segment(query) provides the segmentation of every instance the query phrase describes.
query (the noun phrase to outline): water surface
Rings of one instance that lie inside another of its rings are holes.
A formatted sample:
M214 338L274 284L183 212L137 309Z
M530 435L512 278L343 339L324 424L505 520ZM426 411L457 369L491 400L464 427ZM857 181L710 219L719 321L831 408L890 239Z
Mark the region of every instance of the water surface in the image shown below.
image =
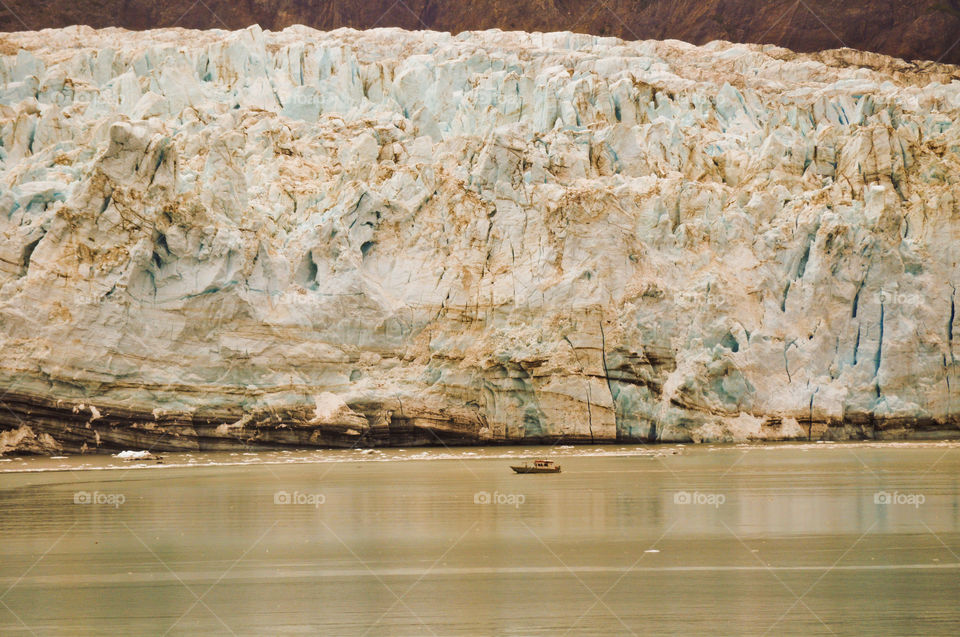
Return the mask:
M335 451L252 454L169 454L160 465L98 457L10 460L0 466L0 635L186 634L473 635L720 634L956 635L960 630L960 450L952 443L887 444L398 450L370 453ZM514 475L508 468L512 458L554 456L565 468L560 475Z

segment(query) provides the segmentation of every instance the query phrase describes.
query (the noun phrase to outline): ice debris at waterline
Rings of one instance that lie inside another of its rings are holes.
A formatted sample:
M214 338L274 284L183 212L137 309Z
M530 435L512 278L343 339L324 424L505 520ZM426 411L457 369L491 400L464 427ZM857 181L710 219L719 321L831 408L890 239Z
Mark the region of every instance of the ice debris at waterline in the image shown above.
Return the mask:
M0 373L3 427L52 436L63 449L230 449L246 445L396 445L558 440L569 442L942 437L958 435L960 181L960 69L844 50L807 56L771 46L637 42L573 34L469 33L287 29L281 32L161 30L141 33L83 28L0 35L0 232Z
M112 455L117 458L126 461L158 459L157 457L148 450L126 450Z

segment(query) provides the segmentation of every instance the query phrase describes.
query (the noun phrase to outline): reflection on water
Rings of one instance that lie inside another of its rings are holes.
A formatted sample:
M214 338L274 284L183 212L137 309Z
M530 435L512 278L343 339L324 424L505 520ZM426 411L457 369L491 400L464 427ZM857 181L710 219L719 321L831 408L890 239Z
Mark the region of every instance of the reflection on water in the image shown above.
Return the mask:
M744 447L646 448L549 450L562 459L564 474L514 476L505 458L548 453L537 449L504 449L383 452L381 461L337 451L249 456L222 454L168 457L159 469L106 468L116 459L39 459L5 463L23 468L55 469L85 464L105 470L0 474L0 634L442 634L925 634L955 634L960 621L960 513L958 448L950 444Z

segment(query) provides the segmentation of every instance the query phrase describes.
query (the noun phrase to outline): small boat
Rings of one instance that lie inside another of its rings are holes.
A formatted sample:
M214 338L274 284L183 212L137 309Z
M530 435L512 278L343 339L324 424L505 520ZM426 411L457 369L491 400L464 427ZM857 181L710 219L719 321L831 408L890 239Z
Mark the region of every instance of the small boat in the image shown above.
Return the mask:
M519 474L538 473L557 473L561 472L561 465L555 465L553 461L542 459L535 459L532 465L528 464L520 466L511 466L512 470Z

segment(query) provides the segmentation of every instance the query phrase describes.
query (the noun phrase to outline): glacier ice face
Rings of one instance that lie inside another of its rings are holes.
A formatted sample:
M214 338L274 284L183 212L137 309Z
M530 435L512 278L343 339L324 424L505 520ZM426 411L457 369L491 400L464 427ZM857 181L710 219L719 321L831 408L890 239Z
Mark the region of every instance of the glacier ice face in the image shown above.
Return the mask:
M142 33L81 28L7 35L20 51L0 58L0 375L5 392L0 424L51 434L66 447L226 448L240 444L401 444L490 441L722 440L956 435L960 409L956 310L960 227L960 71L947 65L916 66L850 50L812 57L773 47L622 40L564 33L415 33L393 29L320 32L297 26L273 34L254 27L240 32L165 30Z

